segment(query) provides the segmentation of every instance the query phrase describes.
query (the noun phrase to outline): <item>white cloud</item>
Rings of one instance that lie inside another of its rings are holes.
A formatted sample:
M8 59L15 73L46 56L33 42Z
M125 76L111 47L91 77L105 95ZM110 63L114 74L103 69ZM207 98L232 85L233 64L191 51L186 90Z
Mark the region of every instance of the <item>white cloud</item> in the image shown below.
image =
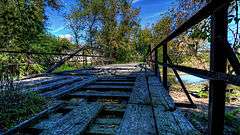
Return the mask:
M66 34L64 35L60 35L59 38L64 38L70 41L71 43L73 39L73 36L70 34Z
M133 0L133 3L136 3L142 1L140 0Z

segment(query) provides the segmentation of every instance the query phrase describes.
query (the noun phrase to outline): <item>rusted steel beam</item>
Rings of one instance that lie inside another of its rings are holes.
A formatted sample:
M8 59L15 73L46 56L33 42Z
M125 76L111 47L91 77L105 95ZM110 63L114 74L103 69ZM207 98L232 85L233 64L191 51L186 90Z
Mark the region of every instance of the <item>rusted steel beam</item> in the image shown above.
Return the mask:
M151 55L151 60L153 60L154 62L155 58L155 49ZM151 68L154 72L155 70L155 63L152 63L151 66ZM154 48L153 44L152 46L151 44L150 49Z
M18 51L14 51L0 50L0 53L5 53L20 54L35 55L49 55L64 56L68 56L73 54L63 53L52 53L38 52L30 52ZM78 56L93 57L102 57L104 56L90 55L80 55L77 54L73 56Z
M210 71L214 72L225 73L226 73L227 57L225 52L226 52L225 48L228 44L227 43L227 36L228 24L227 20L228 12L228 6L225 6L219 10L212 15L211 20L211 38L210 59ZM220 80L210 80L209 85L209 100L208 121L208 134L211 135L223 135L224 133L224 126L225 100L226 84L224 81ZM219 3L228 4L227 0L211 0L212 3L221 4Z
M231 44L227 44L225 45L224 46L224 50L227 50L225 52L227 55L227 57L230 63L233 68L233 69L237 75L240 75L240 64L238 59L236 55L230 45Z
M56 69L62 65L67 61L74 57L74 56L80 52L85 48L83 47L79 49L72 54L65 58L61 60L57 63L50 67L46 72L47 73L51 73L52 72Z
M155 62L155 74L159 79L161 83L161 73L160 73L158 64ZM153 61L158 61L158 49L156 49L155 54L155 60Z
M184 23L180 26L174 31L164 39L155 47L152 49L150 53L152 53L155 49L160 47L161 46L165 43L168 42L181 34L201 21L206 18L213 14L215 12L216 12L223 7L226 7L227 5L227 3L215 2L209 2L208 4L201 9L194 15L190 18ZM228 0L228 2L234 1L232 0Z
M86 50L84 49L88 49L88 47L83 47L79 49L78 50L71 54L67 57L65 57L65 58L61 60L57 63L50 67L46 72L46 73L50 73L54 71L56 69L62 65L67 61L74 57L80 52Z
M175 68L172 68L173 71L175 75L178 80L178 81L180 84L182 88L188 99L190 103L193 107L196 107L193 101L190 96L190 94L189 94L187 89L184 84L180 76ZM167 56L169 64L172 65L173 65L172 61L169 56Z
M152 71L153 70L154 72L154 63L150 63L150 65L149 65ZM150 56L150 60L153 61L154 61L154 54L153 52ZM150 50L155 46L150 45L149 47L149 51Z
M196 105L184 103L176 103L174 104L178 107L191 108L196 108Z
M199 69L183 66L177 65L173 65L167 64L167 67L172 68L174 68L179 71L184 72L188 74L190 74L204 79L213 80L217 80L226 82L226 83L235 85L240 86L240 75L231 75L224 73L219 72L215 72ZM158 62L158 64L163 66L164 64L160 62Z
M167 66L168 62L167 57L168 53L167 55L167 43L164 43L163 46L163 65L164 63L163 68L163 80L162 78L163 82L163 86L164 86L167 91L168 89L168 79L167 75L168 77L167 72Z
M159 77L159 69L158 64L154 63L152 63L152 69L157 77L158 75ZM153 61L158 61L158 50L157 49L153 51L155 52L153 53L152 53L151 57ZM155 46L151 45L151 49L152 48ZM160 78L160 80L161 80L161 79Z

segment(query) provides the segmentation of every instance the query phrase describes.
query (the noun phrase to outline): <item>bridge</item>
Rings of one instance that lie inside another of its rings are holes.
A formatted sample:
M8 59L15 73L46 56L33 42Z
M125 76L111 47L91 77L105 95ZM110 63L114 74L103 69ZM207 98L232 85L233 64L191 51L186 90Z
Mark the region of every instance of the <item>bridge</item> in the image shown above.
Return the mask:
M149 50L144 63L128 64L115 64L90 68L54 73L52 71L76 55L80 50L79 50L52 66L46 73L21 80L25 87L29 87L31 90L36 91L42 96L53 98L55 102L45 110L39 113L30 119L9 130L6 134L98 134L119 134L123 135L168 134L186 135L187 134L200 134L176 107L176 105L168 93L168 69L172 69L189 101L189 104L184 104L185 107L195 107L194 103L189 95L188 91L180 77L178 71L184 72L199 77L210 80L208 122L209 120L208 133L211 135L219 135L223 134L226 84L240 85L240 65L238 60L227 40L227 13L228 1L222 0L211 0L209 3L173 32L169 35L156 46L152 46ZM176 65L175 66L168 54L168 42L169 42L193 26L211 15L211 27L210 70L205 70ZM235 71L235 75L226 74L226 67L227 59ZM160 47L163 47L163 61L158 60L158 52ZM163 70L160 74L159 65L163 65Z
M43 96L57 99L52 106L28 120L14 128L9 130L8 134L13 134L17 133L22 134L62 134L104 134L108 135L113 134L129 135L144 134L199 134L198 132L176 107L172 99L166 90L160 82L159 78L145 65L141 64L117 64L80 70L66 71L56 74L50 74L23 80L22 79L23 87L27 87Z

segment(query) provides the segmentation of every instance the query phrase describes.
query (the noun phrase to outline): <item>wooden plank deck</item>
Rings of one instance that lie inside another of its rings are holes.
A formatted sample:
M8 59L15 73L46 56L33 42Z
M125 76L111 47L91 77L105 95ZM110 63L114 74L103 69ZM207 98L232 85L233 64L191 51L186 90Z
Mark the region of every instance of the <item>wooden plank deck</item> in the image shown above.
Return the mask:
M117 132L117 135L155 135L156 133L155 125L154 123L153 114L150 106L142 105L133 105L129 104L121 124Z
M167 92L159 81L159 79L155 76L149 76L148 79L149 90L151 97L153 106L154 105L163 106L165 111L171 111L175 109L175 105L173 100Z
M136 104L150 104L150 100L148 88L146 79L144 75L140 75L138 76L137 76L134 87L132 91L131 97L130 98L129 103Z
M120 85L121 86L122 85L127 86L125 85L130 86L134 85L134 83L132 82L117 82L111 81L113 82L109 81L100 81L93 83L96 85Z
M92 84L94 85L90 85L83 88L87 89L91 89L89 90L94 89L94 90L101 89L107 89L105 90L110 89L110 90L113 89L118 90L125 89L129 90L133 87L130 86L122 85L115 86L117 85L100 85Z
M64 107L54 111L42 120L34 121L30 122L28 127L24 126L20 133L25 134L25 133L32 134L37 133L42 135L67 134L85 134L90 135L97 134L106 135L108 134L119 135L195 135L200 134L175 106L174 102L155 75L149 70L145 71L144 66L130 64L130 68L126 65L121 65L107 66L103 67L102 72L100 66L95 75L82 78L75 75L66 80L62 79L50 82L46 84L38 86L33 90L50 89L50 90L40 94L43 96L54 97L64 103ZM67 71L66 74L91 72L88 68L87 71L80 70L78 71ZM113 76L116 72L121 74L121 76ZM98 71L100 71L104 74L99 75ZM21 129L19 126L17 130ZM127 75L125 74L127 70Z
M198 135L199 133L191 124L182 114L180 111L175 111L171 112L162 110L162 108L156 107L154 109L154 114L155 114L158 133L161 135L171 134L176 135Z
M56 122L56 118L50 119L46 119L48 120L44 121L38 125L35 126L39 128L41 129L45 129L43 131L40 135L47 135L45 134L52 135L56 135L63 134L74 135L83 133L86 129L88 125L91 121L97 114L97 113L101 111L102 105L98 103L89 103L81 102L78 106L74 106L76 107L71 111L59 119L59 115L54 117L58 117Z
M41 92L39 93L43 92L50 91L50 90L58 88L64 85L74 83L74 82L82 80L82 78L80 77L73 77L75 78L70 78L54 82L44 85L41 85L37 87L32 88L32 91Z
M50 97L58 97L62 95L66 94L70 92L72 92L79 89L88 84L95 81L96 79L96 77L90 77L86 78L80 81L75 82L69 85L66 85L60 88L50 91L40 94L43 96Z
M25 80L22 82L20 83L23 83L23 87L35 87L41 85L47 84L58 81L65 79L70 78L70 76L53 76L49 77L36 77L41 79L35 80L34 79L34 78L29 79Z
M130 93L126 92L110 92L112 91L108 92L84 92L80 91L82 92L76 92L72 94L69 95L72 97L123 97L127 98L130 97Z

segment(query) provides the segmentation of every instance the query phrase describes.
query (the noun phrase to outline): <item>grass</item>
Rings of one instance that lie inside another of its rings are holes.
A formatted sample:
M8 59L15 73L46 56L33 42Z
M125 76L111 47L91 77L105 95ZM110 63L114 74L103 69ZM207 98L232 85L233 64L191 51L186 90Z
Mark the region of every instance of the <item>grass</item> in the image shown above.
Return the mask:
M35 93L34 92L24 91L19 88L22 87L18 84L14 84L12 80L4 80L3 81L1 77L0 88L0 130L6 131L8 129L15 126L17 124L29 118L35 114L43 110L46 106L49 101L50 100L40 96L39 96Z
M70 70L76 70L82 68L88 68L93 66L90 64L85 65L81 64L75 65L65 64L61 66L54 71L54 73L56 73Z
M236 115L240 113L240 108L237 109L233 110L234 111L229 111L225 113L225 118L224 116L225 123L224 132L227 134L234 134L239 135L240 131L240 121L238 116ZM204 130L200 132L205 132L204 128L205 129L207 129L208 120L208 116L207 112L199 111L194 111L186 115L193 125L197 127L201 127L201 129Z
M225 115L224 120L225 118L225 125L224 132L228 134L235 134L240 135L240 118L239 120L240 112L240 108L238 108L233 110L231 109L226 109ZM195 126L204 133L207 128L208 118L207 113L202 110L203 111L189 111L188 115L190 115L188 118L192 123ZM192 92L198 95L198 97L203 98L207 98L208 96L208 91L204 89L207 87L207 83L202 83L204 84L185 84L190 93L191 92ZM228 85L226 95L226 102L229 103L230 103L235 100L232 99L238 99L238 101L240 97L240 93L239 86ZM171 83L171 89L175 91L177 91L181 90L181 86L177 83L172 82L174 81L169 81L173 83Z
M230 124L235 120L237 119L237 114L240 113L240 108L234 110L233 111L227 112L225 114L225 119L226 123Z
M202 98L206 98L208 97L208 93L207 88L204 87L208 87L208 84L206 83L202 83L200 84L185 84L185 85L187 89L190 93L192 92L196 94L198 97ZM229 103L233 102L240 99L240 88L239 86L229 85L227 87L226 98L226 102ZM180 85L179 84L179 83L173 81L173 77L170 77L169 80L170 80L169 82L171 85L171 90L178 91L182 89Z
M75 67L67 64L65 64L61 66L54 71L56 73L57 72L61 72L69 70L74 70L79 69Z
M233 111L226 112L225 115L225 119L224 117L225 121L225 124L228 126L233 127L231 128L235 131L232 132L236 132L234 133L239 135L240 131L240 121L238 116L236 116L240 114L240 108L236 108L238 109L234 109Z

